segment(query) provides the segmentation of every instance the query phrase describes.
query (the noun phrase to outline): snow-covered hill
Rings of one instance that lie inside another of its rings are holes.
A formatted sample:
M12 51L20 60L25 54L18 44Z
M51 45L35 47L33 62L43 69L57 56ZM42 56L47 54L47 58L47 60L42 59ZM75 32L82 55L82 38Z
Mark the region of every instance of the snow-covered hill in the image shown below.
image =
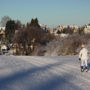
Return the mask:
M80 70L80 63L77 56L69 56L63 57L65 56L55 57L33 57L17 56L0 56L0 90L90 90L90 72L86 73L87 72L81 73ZM89 67L90 65L90 60L89 62Z

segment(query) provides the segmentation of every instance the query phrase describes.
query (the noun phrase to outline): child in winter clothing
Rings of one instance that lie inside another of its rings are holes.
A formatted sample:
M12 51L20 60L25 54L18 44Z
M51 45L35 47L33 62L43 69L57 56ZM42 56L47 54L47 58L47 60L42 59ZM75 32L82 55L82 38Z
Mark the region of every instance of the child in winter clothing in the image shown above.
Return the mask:
M81 62L81 72L85 71L83 70L86 69L86 73L88 70L88 66L87 62L88 58L88 51L85 47L85 45L80 46L83 48L81 49L79 55L79 59ZM85 67L86 68L84 68L84 67Z

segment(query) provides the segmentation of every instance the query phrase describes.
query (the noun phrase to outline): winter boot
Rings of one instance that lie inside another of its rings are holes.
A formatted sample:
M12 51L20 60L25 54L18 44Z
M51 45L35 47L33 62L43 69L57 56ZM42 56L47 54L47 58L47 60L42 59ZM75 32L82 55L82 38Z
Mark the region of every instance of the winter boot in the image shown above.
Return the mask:
M81 72L84 72L84 69L82 65L81 68Z
M81 68L81 72L84 72L83 68L82 70Z
M88 72L88 67L85 67L85 71Z

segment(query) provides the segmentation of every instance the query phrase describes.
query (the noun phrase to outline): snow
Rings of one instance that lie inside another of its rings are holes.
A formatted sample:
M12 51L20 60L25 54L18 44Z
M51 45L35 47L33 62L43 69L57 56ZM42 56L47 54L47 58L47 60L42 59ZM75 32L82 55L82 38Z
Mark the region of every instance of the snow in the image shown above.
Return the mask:
M78 60L78 56L57 56L51 57L49 56L45 57L47 56L42 57L34 56L0 56L0 90L90 90L90 72L85 72L81 73L80 70L80 62ZM88 62L90 68L90 59Z

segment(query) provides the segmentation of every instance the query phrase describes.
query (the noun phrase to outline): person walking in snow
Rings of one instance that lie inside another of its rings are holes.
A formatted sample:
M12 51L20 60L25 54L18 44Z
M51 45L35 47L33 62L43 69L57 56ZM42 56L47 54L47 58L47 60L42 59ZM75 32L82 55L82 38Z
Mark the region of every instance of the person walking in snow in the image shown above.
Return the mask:
M82 49L80 51L79 55L79 59L81 62L81 71L82 73L85 69L87 73L88 71L88 63L87 65L88 57L88 50L86 49L84 44L83 43L81 47Z

